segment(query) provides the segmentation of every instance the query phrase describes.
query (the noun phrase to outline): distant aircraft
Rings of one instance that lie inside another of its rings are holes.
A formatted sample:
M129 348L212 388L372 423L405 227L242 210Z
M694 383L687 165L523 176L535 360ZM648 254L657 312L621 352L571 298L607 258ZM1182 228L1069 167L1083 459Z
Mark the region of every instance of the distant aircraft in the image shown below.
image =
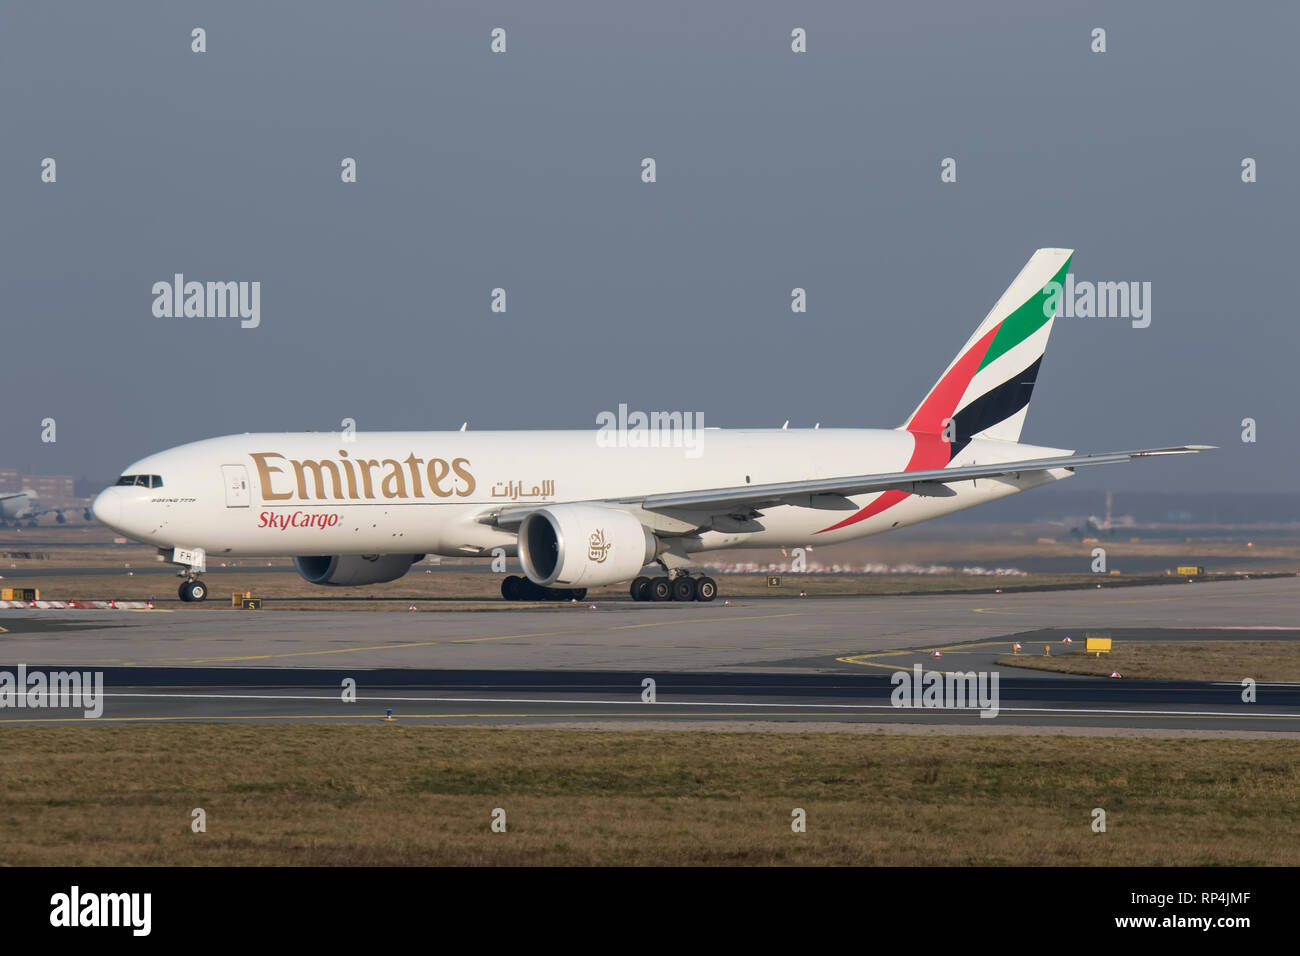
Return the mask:
M1137 528L1137 523L1132 515L1113 516L1113 492L1108 490L1105 497L1105 516L1101 517L1095 515L1079 516L1067 516L1059 523L1067 527L1072 537L1079 539L1086 537L1113 537L1123 531L1131 531Z
M25 522L31 527L36 527L38 517L52 513L56 514L57 521L61 524L67 522L65 511L73 509L61 508L42 509L37 494L28 488L18 493L0 496L0 527L6 527L11 524L20 525ZM92 519L91 509L87 508L83 512L87 521Z
M581 599L587 588L629 581L634 600L712 601L718 585L693 565L696 554L717 549L830 544L906 526L1069 477L1077 467L1194 452L1209 446L1183 446L1088 455L1019 441L1072 249L1040 249L1034 254L906 422L895 429L699 429L699 443L684 454L683 442L630 434L620 419L617 441L601 431L436 432L249 434L194 442L142 459L93 501L93 515L118 533L151 544L182 569L181 600L204 600L205 555L296 555L295 568L311 584L346 586L394 581L425 555L467 556L518 555L526 577L506 576L501 589L506 600ZM865 361L894 361L886 326L862 352ZM718 378L728 359L699 355L696 373ZM540 370L525 400L537 406L554 371Z

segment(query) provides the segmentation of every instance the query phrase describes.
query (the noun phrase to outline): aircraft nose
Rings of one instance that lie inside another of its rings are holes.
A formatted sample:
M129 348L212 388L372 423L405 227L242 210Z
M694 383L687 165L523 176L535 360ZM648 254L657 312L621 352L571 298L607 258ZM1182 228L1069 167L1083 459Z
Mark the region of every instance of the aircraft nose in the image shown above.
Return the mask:
M121 513L121 505L120 498L115 492L115 488L109 488L101 492L94 500L92 504L92 513L95 519L107 526L116 530L120 523Z

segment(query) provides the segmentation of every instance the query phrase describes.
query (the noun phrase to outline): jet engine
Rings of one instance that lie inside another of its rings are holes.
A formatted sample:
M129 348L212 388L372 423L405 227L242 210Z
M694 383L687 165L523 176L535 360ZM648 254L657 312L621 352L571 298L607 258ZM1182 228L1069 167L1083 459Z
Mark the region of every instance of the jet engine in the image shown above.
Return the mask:
M525 575L537 585L576 588L594 587L632 579L657 555L657 543L653 534L630 513L605 506L584 504L560 504L528 513L519 527L518 553Z
M413 563L422 559L425 555L397 554L302 556L293 558L295 569L309 583L327 586L356 586L393 581L407 573Z

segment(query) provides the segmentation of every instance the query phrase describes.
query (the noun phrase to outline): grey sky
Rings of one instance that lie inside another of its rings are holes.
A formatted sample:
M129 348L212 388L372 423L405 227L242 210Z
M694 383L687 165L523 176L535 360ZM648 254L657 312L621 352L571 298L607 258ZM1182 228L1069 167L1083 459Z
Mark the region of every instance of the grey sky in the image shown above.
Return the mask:
M1125 319L1058 319L1022 438L1094 452L1184 441L1223 445L1216 454L1079 475L1072 488L1287 491L1295 486L1298 327L1293 305L1300 133L1295 122L1297 8L1292 4L792 3L61 3L0 6L0 317L5 332L0 464L108 477L139 456L192 439L248 430L335 430L344 416L369 429L591 425L602 408L700 410L708 425L899 425L1037 246L1074 246L1076 278L1152 282L1152 325L1134 330ZM150 287L179 271L194 280L261 280L262 326L244 331L235 320L154 318ZM342 157L358 159L359 183L339 183ZM807 28L809 53L790 53L790 29ZM808 289L808 314L790 313L790 289ZM489 31L508 30L508 53L489 54ZM490 314L489 292L506 287L509 312ZM1242 445L1240 421L1258 419L1259 443ZM208 53L190 53L192 27L207 28ZM58 443L40 443L40 419L57 419ZM1108 53L1089 52L1091 28L1106 28ZM58 183L39 182L43 157L57 159ZM1258 159L1259 182L1240 182L1244 156ZM658 183L640 182L642 157L657 159ZM939 162L957 158L957 183L940 183Z

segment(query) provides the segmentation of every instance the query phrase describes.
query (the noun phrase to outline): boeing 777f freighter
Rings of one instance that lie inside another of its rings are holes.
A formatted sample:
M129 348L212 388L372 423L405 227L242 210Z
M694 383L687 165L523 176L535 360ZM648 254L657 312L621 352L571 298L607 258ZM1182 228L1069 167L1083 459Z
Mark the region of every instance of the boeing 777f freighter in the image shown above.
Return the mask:
M711 550L832 544L913 524L1069 477L1077 467L1199 451L1204 445L1093 454L1021 443L1022 430L1072 250L1042 248L1034 254L905 423L893 429L703 429L686 448L670 434L609 437L594 431L420 432L246 434L197 441L150 456L130 466L92 505L97 520L129 537L155 546L182 570L181 600L204 600L207 589L200 579L207 556L295 555L296 570L312 584L344 586L394 581L424 556L517 556L525 575L504 578L503 597L522 600L582 598L587 588L629 581L634 600L711 601L717 595L717 583L694 566L697 555Z

